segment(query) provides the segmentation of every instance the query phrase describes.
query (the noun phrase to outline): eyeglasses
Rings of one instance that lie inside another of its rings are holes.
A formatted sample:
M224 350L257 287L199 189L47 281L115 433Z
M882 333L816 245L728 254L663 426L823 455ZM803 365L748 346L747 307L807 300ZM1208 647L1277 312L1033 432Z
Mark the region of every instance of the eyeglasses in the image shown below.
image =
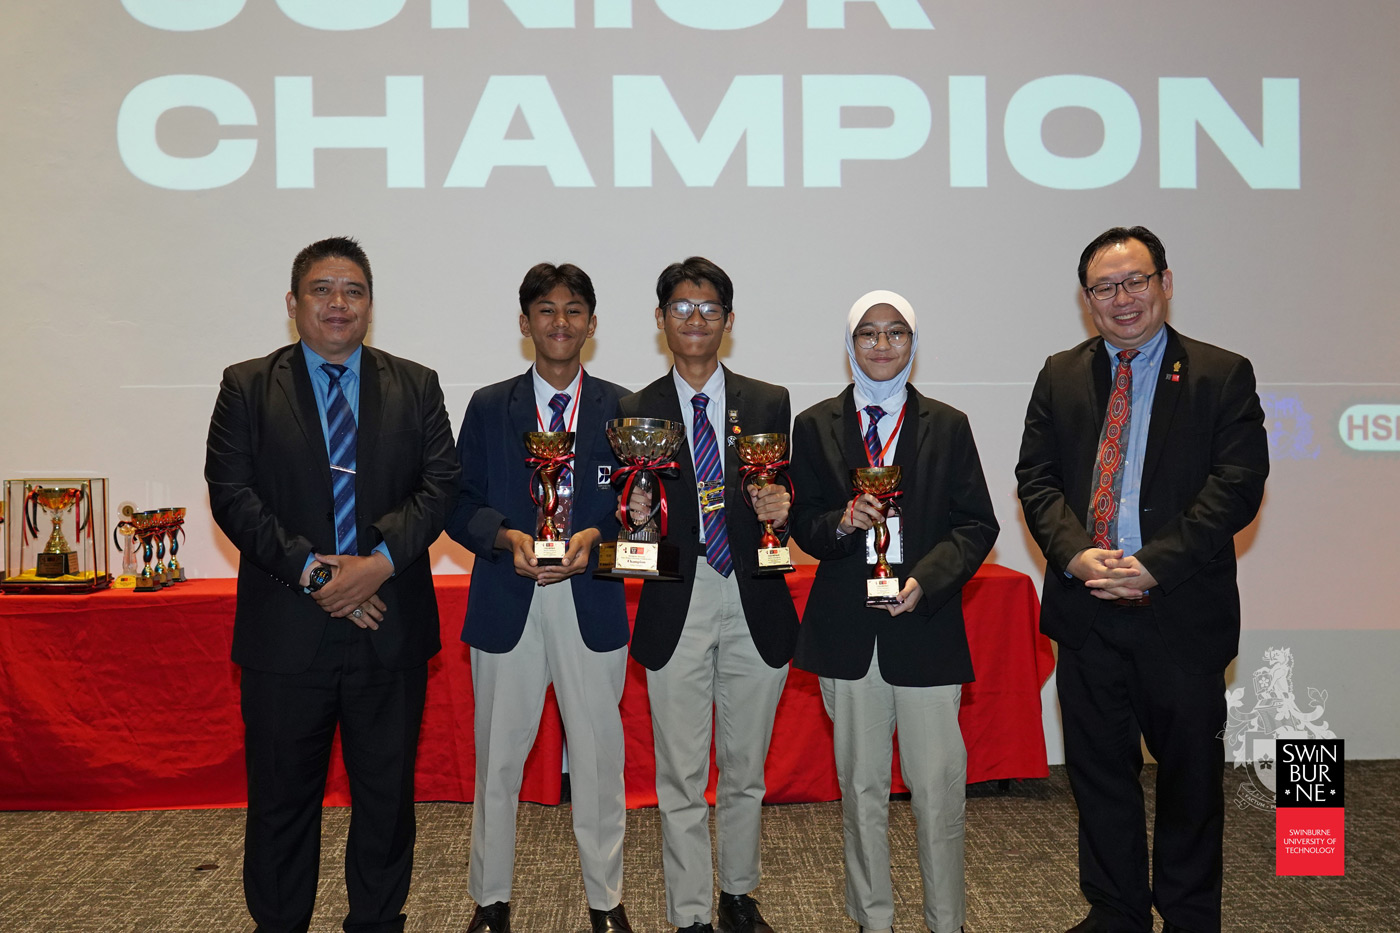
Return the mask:
M1106 301L1115 297L1120 287L1128 293L1140 293L1146 290L1152 277L1161 274L1160 271L1145 275L1141 274L1135 274L1119 282L1105 282L1086 288L1086 292L1095 299L1102 301Z
M879 331L871 329L864 329L856 331L853 336L856 344L863 349L872 349L878 344L880 336L885 336L890 346L894 348L902 348L910 339L912 332L905 328L896 327L888 330Z
M688 319L697 309L704 320L713 321L721 319L725 314L727 309L721 304L717 302L702 302L698 303L685 300L678 300L667 303L665 307L669 314L676 319L683 320Z

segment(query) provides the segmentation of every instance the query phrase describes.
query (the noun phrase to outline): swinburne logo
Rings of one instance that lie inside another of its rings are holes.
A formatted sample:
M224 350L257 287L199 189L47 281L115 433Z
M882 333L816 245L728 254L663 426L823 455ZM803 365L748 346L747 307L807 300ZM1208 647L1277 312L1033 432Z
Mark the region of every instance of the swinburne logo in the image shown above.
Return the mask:
M1400 451L1400 404L1357 404L1346 409L1339 419L1338 428L1341 440L1353 449L1364 451Z

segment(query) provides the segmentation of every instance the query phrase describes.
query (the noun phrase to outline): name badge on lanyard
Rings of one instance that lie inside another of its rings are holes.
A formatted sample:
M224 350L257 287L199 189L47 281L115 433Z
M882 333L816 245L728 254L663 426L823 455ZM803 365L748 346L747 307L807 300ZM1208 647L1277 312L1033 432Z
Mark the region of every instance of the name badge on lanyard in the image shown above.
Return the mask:
M697 481L697 492L702 513L708 513L720 510L724 507L724 481L713 482Z

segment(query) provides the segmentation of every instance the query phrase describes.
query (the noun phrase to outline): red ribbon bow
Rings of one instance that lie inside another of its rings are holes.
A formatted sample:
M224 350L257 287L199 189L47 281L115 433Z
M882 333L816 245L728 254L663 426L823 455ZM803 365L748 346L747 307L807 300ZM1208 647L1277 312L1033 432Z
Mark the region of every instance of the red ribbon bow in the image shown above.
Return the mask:
M618 513L620 523L626 528L631 528L628 506L632 484L641 474L649 472L658 473L668 470L679 470L679 464L675 461L665 461L662 456L656 459L627 465L613 472L611 481L615 484L622 482L623 486L621 492ZM660 536L666 537L668 524L668 507L663 483L658 480L659 520Z

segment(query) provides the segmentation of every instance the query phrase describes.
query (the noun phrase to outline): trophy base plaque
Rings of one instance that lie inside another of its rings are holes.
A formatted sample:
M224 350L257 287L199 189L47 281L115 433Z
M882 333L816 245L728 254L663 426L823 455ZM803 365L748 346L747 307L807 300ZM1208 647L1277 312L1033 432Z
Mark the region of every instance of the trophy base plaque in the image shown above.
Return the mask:
M775 547L773 548L762 548L757 551L758 569L753 573L753 577L764 577L780 575L794 572L795 568L791 563L789 547Z
M560 566L567 551L567 542L556 540L535 540L534 545L534 552L538 566Z
M884 578L873 578L867 580L867 598L864 605L874 608L899 604L898 595L901 589L897 576Z
M676 547L667 543L623 541L606 542L599 545L599 561L593 576L606 579L639 579L680 580L679 565L679 553Z
M36 576L48 578L75 575L79 573L78 559L76 551L65 551L53 553L40 553L37 557Z

